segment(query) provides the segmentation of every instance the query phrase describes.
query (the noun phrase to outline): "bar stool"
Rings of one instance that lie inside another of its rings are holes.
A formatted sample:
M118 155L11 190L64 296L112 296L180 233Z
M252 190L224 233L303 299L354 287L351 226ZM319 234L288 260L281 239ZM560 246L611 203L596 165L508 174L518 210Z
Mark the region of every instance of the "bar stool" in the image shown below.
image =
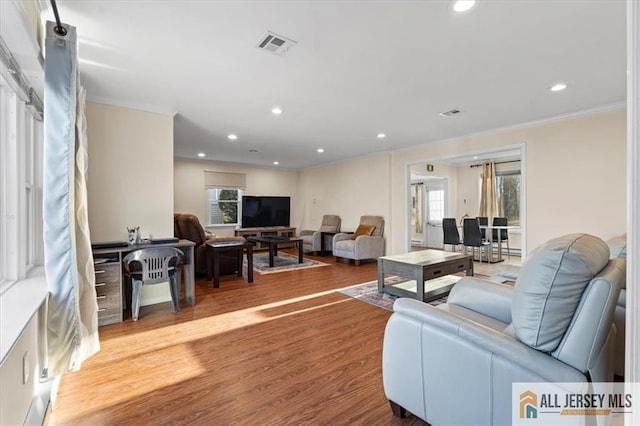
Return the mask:
M128 254L123 260L125 272L131 279L132 283L132 298L131 305L133 321L137 321L139 312L140 301L142 286L146 284L155 284L169 281L173 310L176 313L179 309L180 274L184 256L183 252L178 249L171 247L153 247L151 248L139 249Z

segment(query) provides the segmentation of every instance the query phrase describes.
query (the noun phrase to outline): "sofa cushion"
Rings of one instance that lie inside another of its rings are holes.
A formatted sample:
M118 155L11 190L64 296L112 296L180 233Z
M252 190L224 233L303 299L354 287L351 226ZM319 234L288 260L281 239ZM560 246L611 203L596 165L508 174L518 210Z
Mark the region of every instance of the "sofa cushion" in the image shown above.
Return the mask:
M362 235L369 236L371 236L375 229L375 225L360 224L356 230L351 238L354 240L358 237Z
M557 348L572 318L585 288L591 280L609 262L609 250L607 244L597 237L586 234L571 234L551 240L534 250L523 265L515 284L512 307L512 318L515 334L519 340L537 350L550 352Z

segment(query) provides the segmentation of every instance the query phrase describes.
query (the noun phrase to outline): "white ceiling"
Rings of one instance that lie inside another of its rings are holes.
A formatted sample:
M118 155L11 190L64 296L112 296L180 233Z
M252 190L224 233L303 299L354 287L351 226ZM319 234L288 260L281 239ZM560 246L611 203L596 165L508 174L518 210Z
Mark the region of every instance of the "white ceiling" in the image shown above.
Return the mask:
M175 157L195 158L202 151L211 160L270 166L277 160L282 168L304 168L378 152L398 149L624 102L626 95L625 1L591 1L478 1L475 8L461 14L454 13L448 1L109 1L57 1L62 20L78 28L81 77L91 100L175 115ZM299 42L282 57L254 47L267 29ZM566 91L553 93L547 89L559 81L569 84ZM456 108L464 113L446 119L437 113ZM278 105L285 111L281 116L271 115L271 107ZM239 135L235 143L226 139L229 132ZM375 138L380 131L388 135L385 140ZM52 20L50 9L44 13Z

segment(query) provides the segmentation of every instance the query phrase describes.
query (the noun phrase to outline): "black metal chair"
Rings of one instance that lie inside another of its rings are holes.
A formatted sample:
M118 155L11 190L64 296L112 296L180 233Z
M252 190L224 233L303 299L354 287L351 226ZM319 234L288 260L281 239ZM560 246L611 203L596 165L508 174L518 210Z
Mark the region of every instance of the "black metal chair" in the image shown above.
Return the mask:
M479 226L488 226L489 222L488 221L488 217L477 217L479 224ZM487 240L486 233L486 229L482 229L481 227L481 232L482 238L483 240Z
M443 218L442 222L443 228L444 241L444 245L453 245L455 250L458 246L462 244L459 234L455 218Z
M482 249L487 247L487 262L489 262L489 252L491 243L483 240L481 232L479 222L477 218L465 218L463 222L463 244L466 250L467 247L472 247L475 256L475 248L479 248L479 261L482 262Z
M507 255L510 260L510 251L508 235L508 229L492 229L492 241L501 245L506 242L507 244ZM492 225L495 226L508 226L508 219L505 217L494 217Z
M142 286L146 284L155 284L169 281L173 310L176 313L179 309L181 267L183 263L184 256L183 252L178 249L171 247L153 247L134 251L128 254L123 260L126 275L131 278L132 286L132 298L131 302L132 316L133 321L137 321L138 319Z

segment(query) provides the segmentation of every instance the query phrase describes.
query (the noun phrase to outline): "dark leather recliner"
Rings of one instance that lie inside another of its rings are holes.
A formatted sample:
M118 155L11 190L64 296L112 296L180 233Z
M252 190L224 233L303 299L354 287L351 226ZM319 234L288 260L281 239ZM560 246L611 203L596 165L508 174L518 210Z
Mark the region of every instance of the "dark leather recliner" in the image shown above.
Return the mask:
M221 242L225 241L244 240L242 237L213 237L207 233L195 215L191 214L174 213L174 233L175 237L192 241L195 243L195 274L206 275L207 270L206 247L206 243L210 241L216 241ZM220 256L220 274L223 275L233 274L237 272L238 258L238 253L233 250L228 252L222 252Z

